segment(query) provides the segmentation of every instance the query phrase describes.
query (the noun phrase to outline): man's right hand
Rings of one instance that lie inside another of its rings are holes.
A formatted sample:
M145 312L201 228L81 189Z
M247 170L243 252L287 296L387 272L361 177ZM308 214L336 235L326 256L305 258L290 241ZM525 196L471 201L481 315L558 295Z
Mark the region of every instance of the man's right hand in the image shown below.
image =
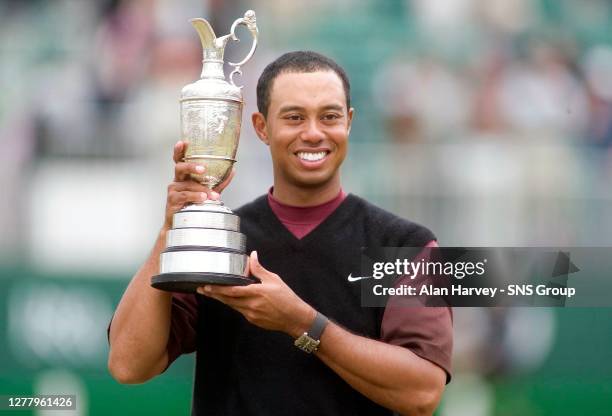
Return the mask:
M212 190L197 182L191 178L191 174L202 174L205 169L203 166L184 161L184 156L188 143L183 141L178 141L174 147L173 157L175 164L175 173L174 180L168 187L164 226L165 231L171 229L173 216L178 211L190 203L201 203L209 199L214 200L218 200L220 196L220 192L230 183L235 174L235 170L233 168L227 179Z

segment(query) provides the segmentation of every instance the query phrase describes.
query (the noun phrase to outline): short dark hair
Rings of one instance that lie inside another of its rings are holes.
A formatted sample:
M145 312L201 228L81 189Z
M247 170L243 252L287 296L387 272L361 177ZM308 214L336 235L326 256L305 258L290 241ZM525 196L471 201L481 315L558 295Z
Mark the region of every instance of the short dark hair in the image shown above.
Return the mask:
M350 108L350 83L347 75L343 68L330 58L318 53L311 51L295 51L284 54L266 66L259 79L257 85L257 101L258 111L267 117L270 101L270 95L273 82L276 77L282 73L310 73L320 71L332 71L336 73L342 81L344 89L347 108Z

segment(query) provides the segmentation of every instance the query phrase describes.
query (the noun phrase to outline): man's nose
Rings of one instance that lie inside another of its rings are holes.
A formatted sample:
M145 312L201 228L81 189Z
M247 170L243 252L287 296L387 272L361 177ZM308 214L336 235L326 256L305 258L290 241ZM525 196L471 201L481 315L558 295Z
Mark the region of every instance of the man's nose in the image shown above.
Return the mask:
M321 141L326 137L322 130L320 124L319 126L318 120L312 120L307 123L305 130L302 133L301 138L305 141L316 143Z

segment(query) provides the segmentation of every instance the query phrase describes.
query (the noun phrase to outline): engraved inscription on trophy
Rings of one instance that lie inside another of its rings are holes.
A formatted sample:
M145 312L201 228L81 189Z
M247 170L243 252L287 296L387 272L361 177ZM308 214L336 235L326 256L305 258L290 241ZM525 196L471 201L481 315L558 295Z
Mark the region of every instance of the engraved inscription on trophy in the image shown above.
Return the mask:
M183 104L182 133L183 140L189 142L189 154L185 159L200 164L207 168L205 173L201 175L192 175L194 179L212 188L222 182L230 172L235 159L239 141L240 127L241 104L232 102L219 103L209 102L205 104L195 101L188 101Z

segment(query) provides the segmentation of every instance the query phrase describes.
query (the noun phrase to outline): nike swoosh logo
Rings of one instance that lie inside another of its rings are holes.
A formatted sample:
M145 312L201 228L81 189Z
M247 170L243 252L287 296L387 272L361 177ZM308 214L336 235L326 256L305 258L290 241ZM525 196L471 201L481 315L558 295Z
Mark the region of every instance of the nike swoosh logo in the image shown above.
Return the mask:
M353 277L351 272L348 277L348 281L351 282L359 281L359 280L371 278L371 276L357 276Z

